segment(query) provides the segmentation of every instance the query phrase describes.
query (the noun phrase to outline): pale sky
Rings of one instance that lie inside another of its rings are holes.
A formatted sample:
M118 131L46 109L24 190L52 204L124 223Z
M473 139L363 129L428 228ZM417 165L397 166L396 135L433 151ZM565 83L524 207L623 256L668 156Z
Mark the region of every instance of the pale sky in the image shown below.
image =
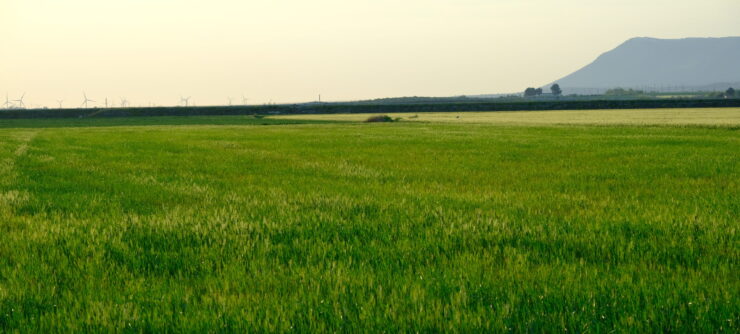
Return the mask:
M5 102L5 92L14 100L26 91L25 103L30 107L55 106L61 98L67 108L81 105L83 91L100 105L106 97L117 104L124 96L134 105L175 105L181 96L190 96L196 105L227 104L229 95L237 105L244 94L250 104L315 101L320 93L325 101L335 101L402 96L444 96L518 92L529 86L544 85L582 67L632 37L676 38L740 36L740 0L321 0L0 0L0 103Z

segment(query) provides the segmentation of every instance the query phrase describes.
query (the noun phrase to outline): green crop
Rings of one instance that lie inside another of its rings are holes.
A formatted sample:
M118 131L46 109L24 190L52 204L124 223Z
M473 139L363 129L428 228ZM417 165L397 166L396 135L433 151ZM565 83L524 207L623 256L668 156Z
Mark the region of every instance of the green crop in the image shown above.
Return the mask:
M240 117L194 117L2 121L0 128L0 332L239 332L252 331L287 332L474 332L738 332L740 317L740 132L733 127L528 126L410 122L285 124L305 121Z

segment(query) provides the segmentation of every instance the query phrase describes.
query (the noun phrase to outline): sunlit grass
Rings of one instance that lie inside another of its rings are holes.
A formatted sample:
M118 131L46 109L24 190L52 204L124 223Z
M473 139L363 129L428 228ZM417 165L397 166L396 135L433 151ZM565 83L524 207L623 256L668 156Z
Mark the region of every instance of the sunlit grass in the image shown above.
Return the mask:
M737 332L740 319L740 281L737 274L740 257L740 133L736 128L591 126L506 126L483 124L415 123L365 124L361 123L260 125L262 121L234 118L178 120L153 118L57 123L38 126L27 120L0 130L0 332L109 331L158 332L204 331L391 332L466 331L571 332Z
M740 108L705 108L703 109L642 109L620 110L587 110L508 112L459 112L437 113L395 113L387 114L394 118L400 117L404 121L429 122L506 124L512 125L521 124L548 125L564 124L597 125L699 125L722 126L740 126ZM374 114L321 114L319 115L294 115L276 116L272 118L287 120L326 120L349 121L362 121Z

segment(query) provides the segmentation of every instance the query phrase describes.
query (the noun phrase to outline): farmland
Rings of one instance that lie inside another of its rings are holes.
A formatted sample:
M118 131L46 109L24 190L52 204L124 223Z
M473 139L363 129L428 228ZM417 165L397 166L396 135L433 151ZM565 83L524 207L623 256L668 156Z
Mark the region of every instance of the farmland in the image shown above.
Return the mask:
M516 125L601 125L676 126L695 125L712 126L740 126L740 108L704 108L702 109L659 109L589 110L540 111L518 112L489 112L423 113L395 113L389 114L404 121L425 122L472 123ZM371 114L320 114L318 115L289 115L275 117L284 120L322 120L345 121L362 121L368 118Z
M740 329L740 220L740 109L402 114L400 123L362 124L367 115L311 115L258 118L249 116L0 120L0 332L99 331L161 332L200 331L429 331L602 332L615 331L736 332Z

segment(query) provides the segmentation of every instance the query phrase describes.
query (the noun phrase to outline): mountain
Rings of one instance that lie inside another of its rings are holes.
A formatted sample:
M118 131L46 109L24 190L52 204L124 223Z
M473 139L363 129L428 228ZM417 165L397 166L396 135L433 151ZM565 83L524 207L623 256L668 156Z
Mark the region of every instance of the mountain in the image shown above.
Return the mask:
M559 83L565 94L592 92L600 92L607 89L617 87L659 91L678 90L692 90L725 89L731 85L740 86L740 37L667 39L661 39L641 37L628 40L616 48L599 56L594 62L571 74L553 83Z

